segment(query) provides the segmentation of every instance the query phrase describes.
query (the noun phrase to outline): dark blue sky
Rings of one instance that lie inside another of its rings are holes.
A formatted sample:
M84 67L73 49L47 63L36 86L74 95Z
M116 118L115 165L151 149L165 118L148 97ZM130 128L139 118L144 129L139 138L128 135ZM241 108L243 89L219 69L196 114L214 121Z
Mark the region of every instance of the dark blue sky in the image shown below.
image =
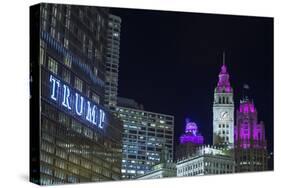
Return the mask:
M258 113L258 119L264 121L269 148L272 152L273 144L273 19L261 17L248 17L174 12L126 9L111 9L111 12L122 18L119 78L119 96L131 98L144 105L145 110L175 115L175 135L176 139L184 130L184 120L186 116L196 122L205 139L206 144L212 144L212 110L213 94L222 62L222 52L226 51L226 63L230 76L230 81L234 91L235 106L238 106L244 82L249 85Z

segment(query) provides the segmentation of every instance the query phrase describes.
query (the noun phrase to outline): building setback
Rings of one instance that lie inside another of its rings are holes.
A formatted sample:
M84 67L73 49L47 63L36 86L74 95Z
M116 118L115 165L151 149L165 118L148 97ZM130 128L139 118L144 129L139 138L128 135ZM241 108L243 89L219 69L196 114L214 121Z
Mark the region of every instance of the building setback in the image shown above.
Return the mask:
M109 13L109 18L107 32L107 40L106 61L106 72L105 93L105 106L109 108L110 110L114 111L117 105L118 83L119 61L120 42L121 26L121 18L117 16L110 14Z
M122 141L122 122L110 113L104 106L105 70L105 58L107 33L108 13L108 9L85 6L77 6L54 4L43 4L40 4L40 56L39 60L40 64L41 88L41 99L40 134L41 138L40 149L40 182L35 183L47 185L51 184L72 183L97 181L114 180L121 179Z
M176 177L176 164L171 161L166 161L166 162L158 164L154 166L153 166L151 170L145 174L138 177L136 178L141 180L144 179L154 179L159 178L172 177Z
M201 146L193 156L188 157L185 159L177 161L176 167L177 169L177 176L195 176L200 175L217 174L234 173L235 166L234 165L234 161L232 156L227 149L217 148L214 146Z
M173 145L174 123L174 116L146 111L142 109L142 107L132 100L124 98L118 98L118 105L116 109L117 115L124 122L123 145L122 174L122 179L132 179L138 176L145 174L151 170L152 166L160 163L161 155L162 151L167 151L167 158L172 161L173 157Z
M253 102L247 97L240 101L240 105L237 110L235 132L235 152L236 168L236 172L262 171L267 170L267 145L265 137L265 131L263 122L258 123L258 113Z

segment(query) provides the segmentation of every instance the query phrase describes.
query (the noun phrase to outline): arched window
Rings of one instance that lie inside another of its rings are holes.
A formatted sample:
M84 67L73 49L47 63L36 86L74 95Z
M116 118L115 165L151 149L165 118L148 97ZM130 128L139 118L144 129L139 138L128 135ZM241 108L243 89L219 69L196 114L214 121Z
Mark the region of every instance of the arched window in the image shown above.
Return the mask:
M227 96L226 101L226 103L229 104L229 98Z
M225 104L225 97L222 97L222 103Z
M221 97L219 97L219 105L221 102Z

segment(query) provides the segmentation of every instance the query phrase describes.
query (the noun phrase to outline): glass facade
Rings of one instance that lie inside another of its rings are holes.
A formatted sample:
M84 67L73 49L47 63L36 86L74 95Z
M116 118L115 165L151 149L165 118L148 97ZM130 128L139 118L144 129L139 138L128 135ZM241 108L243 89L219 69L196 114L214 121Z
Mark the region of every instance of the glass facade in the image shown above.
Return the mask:
M98 181L115 180L121 179L122 141L122 133L123 129L121 121L103 107L104 97L105 70L104 66L105 60L105 53L108 13L108 9L83 6L76 6L53 4L40 4L40 11L41 18L40 27L40 75L41 79L40 88L41 97L40 101L41 105L40 125L40 184L46 185L51 184L72 183Z
M173 146L174 124L174 117L169 115L155 113L137 109L117 106L116 111L118 115L124 122L123 145L122 173L122 179L132 179L144 174L150 171L151 167L161 162L160 160L164 157L162 153L166 152L168 156L164 156L172 161L173 157Z
M108 25L107 38L107 43L106 64L106 78L105 101L105 105L112 110L114 110L117 104L118 83L119 61L120 42L121 24L121 18L117 16L110 14L109 17Z

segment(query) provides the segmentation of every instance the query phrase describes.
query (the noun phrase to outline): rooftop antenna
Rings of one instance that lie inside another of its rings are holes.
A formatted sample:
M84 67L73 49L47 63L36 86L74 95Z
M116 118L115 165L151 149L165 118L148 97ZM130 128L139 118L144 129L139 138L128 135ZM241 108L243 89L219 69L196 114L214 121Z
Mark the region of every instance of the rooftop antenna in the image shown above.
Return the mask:
M225 51L223 51L223 65L225 65Z

